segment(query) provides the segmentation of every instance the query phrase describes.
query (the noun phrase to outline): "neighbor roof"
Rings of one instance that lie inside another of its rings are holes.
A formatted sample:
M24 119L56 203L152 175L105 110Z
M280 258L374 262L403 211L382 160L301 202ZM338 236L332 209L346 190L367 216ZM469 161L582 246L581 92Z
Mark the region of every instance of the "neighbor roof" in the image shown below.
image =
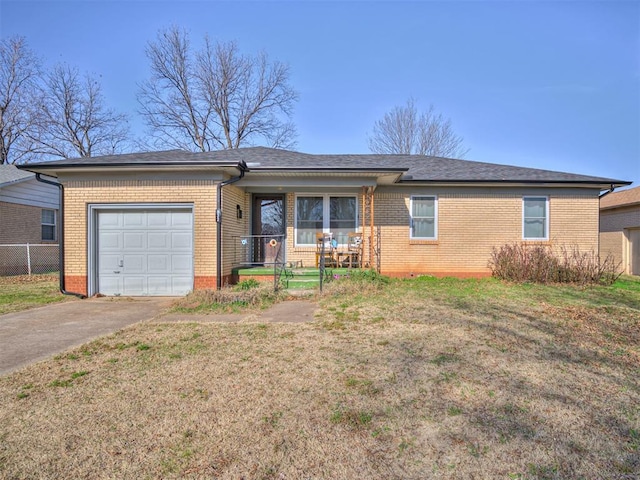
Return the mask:
M640 186L633 188L627 189L617 192L613 192L602 197L600 203L600 207L602 210L626 206L640 205Z
M246 162L251 172L327 172L352 172L377 171L394 172L399 175L398 183L471 183L475 182L526 183L570 183L620 186L631 184L624 181L562 172L421 155L351 154L312 154L262 147L251 147L238 149L196 153L179 150L152 152L63 160L28 165L19 167L37 171L56 171L92 167L194 166L229 167Z
M24 181L34 177L34 174L28 171L20 170L14 165L10 164L2 164L0 167L0 187L3 187L7 185Z

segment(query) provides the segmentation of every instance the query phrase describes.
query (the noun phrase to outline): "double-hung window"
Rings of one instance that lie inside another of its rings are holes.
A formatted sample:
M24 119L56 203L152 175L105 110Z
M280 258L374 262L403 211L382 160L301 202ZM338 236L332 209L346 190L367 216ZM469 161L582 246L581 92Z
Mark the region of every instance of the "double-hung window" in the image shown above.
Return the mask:
M523 240L548 240L548 230L549 220L548 209L549 199L545 196L525 196L523 199Z
M437 239L437 196L412 196L410 204L411 215L410 222L410 235L412 239L420 239L433 240Z
M42 241L56 241L56 214L55 210L46 209L42 209L41 214L41 235Z
M357 201L355 196L323 195L311 195L307 196L299 195L296 199L296 245L309 246L315 246L317 233L331 233L339 244L347 244L348 233L357 231Z

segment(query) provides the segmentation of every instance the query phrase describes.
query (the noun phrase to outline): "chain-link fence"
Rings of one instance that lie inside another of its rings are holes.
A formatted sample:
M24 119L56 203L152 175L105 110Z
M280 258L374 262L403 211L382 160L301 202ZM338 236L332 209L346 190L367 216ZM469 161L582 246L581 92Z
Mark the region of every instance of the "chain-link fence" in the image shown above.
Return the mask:
M20 275L57 272L59 269L59 246L56 244L0 244L0 276Z

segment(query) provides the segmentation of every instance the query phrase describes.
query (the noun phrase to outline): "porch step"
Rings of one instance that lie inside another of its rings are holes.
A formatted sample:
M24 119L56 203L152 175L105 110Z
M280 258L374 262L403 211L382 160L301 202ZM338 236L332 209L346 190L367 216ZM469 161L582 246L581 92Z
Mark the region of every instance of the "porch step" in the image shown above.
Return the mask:
M288 284L288 289L294 289L298 288L305 289L309 289L314 288L319 285L319 269L313 268L286 268L281 277L286 280ZM254 267L252 268L237 268L232 272L241 280L252 278L260 281L263 277L265 281L273 279L274 269L271 267ZM326 272L331 275L344 275L350 270L346 268L327 268Z

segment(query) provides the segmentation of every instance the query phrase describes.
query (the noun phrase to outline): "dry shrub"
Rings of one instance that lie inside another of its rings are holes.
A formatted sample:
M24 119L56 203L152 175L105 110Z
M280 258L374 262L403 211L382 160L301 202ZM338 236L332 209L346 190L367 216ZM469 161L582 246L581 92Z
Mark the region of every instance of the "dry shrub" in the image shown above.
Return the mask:
M390 279L374 270L364 270L354 269L347 274L333 277L332 280L325 285L323 293L331 295L356 295L365 292L379 291L390 282Z
M530 245L514 243L493 248L489 262L493 276L500 279L519 282L553 283L596 284L612 285L621 275L620 264L609 254L603 259L593 251L583 252L576 246L571 247L561 246L557 256L548 245Z
M272 284L258 284L255 286L247 284L234 287L228 287L218 290L197 290L180 299L174 304L174 308L181 311L224 310L228 310L234 307L264 307L272 304L287 296L280 291L274 291Z

